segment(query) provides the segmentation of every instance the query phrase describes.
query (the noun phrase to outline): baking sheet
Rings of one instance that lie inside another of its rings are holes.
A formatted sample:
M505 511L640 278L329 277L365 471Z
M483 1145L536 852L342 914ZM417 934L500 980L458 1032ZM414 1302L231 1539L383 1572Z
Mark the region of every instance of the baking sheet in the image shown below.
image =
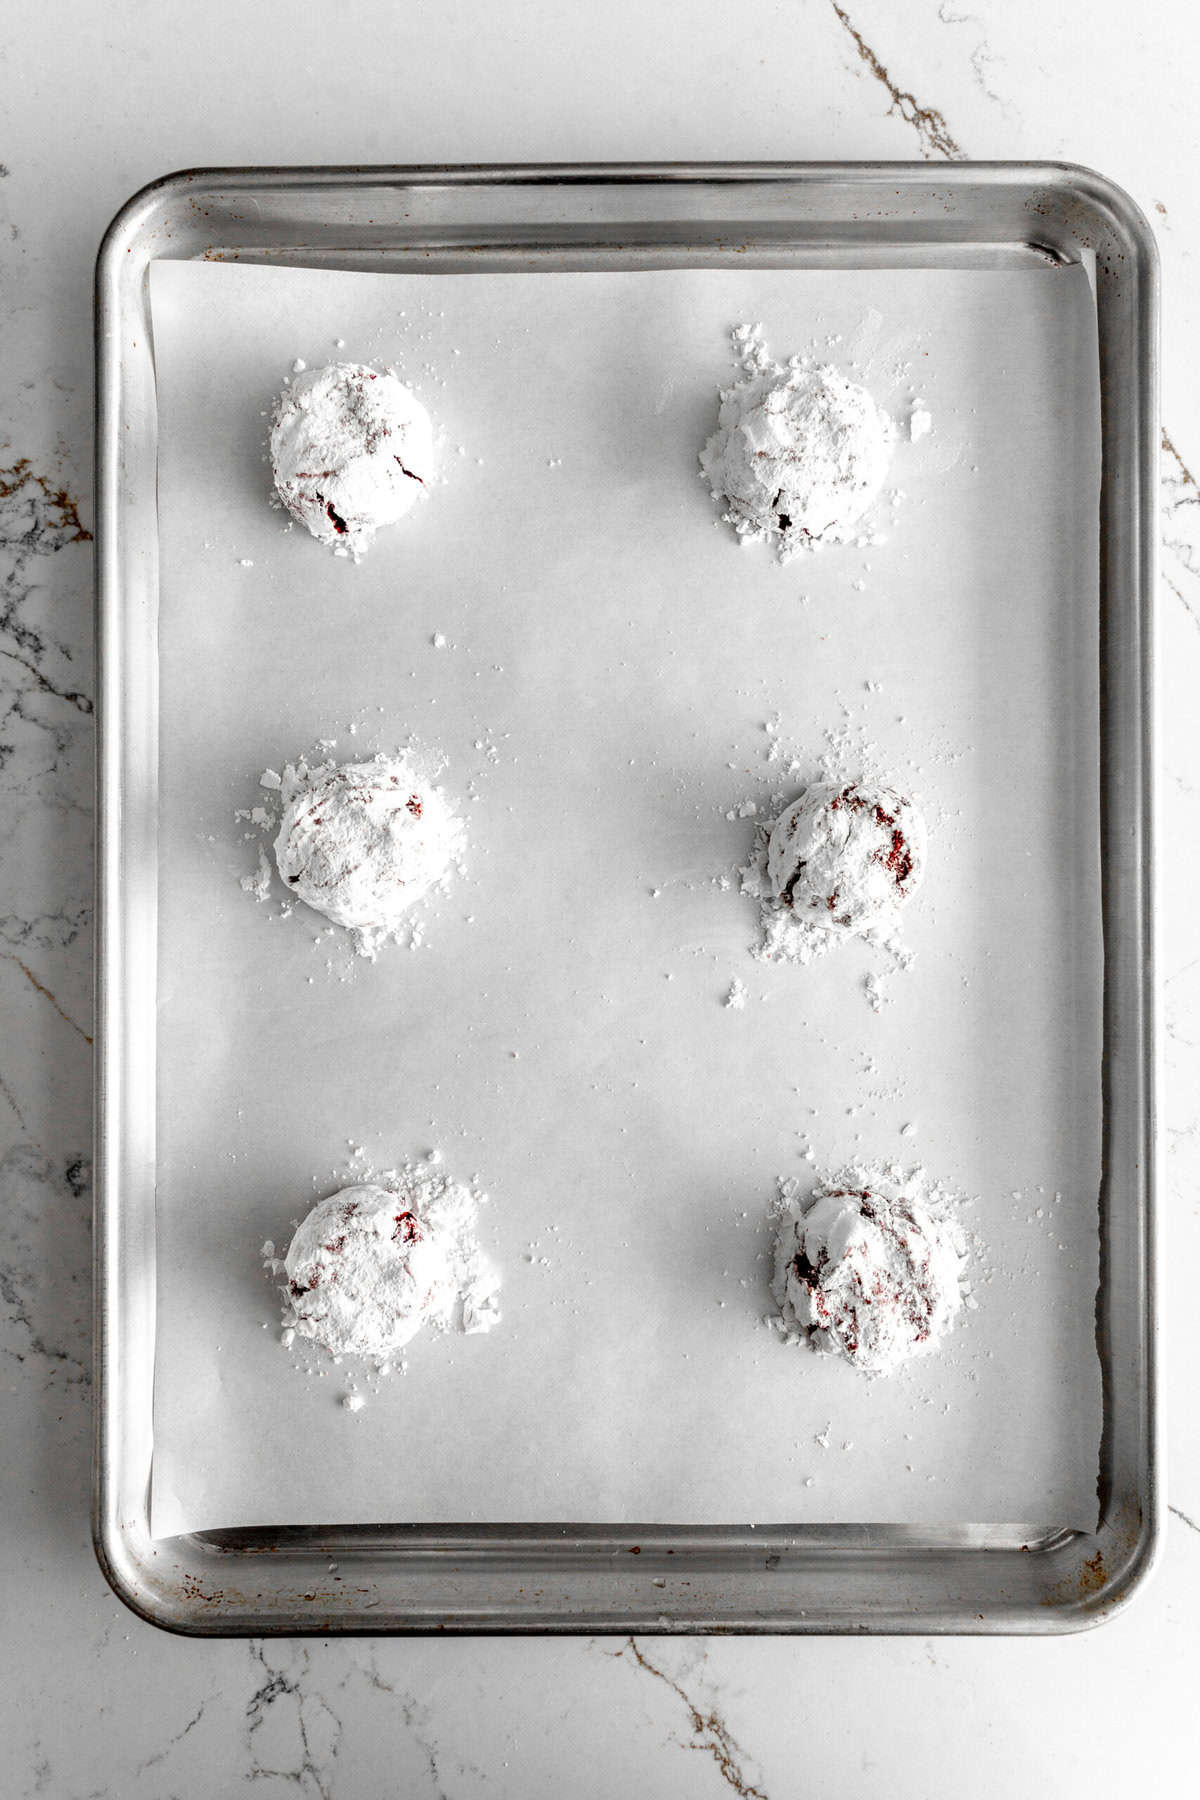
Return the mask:
M1101 1388L1095 1349L1100 1028L1096 648L1098 405L1094 306L1082 270L379 276L157 263L152 284L161 441L161 878L154 1531L337 1520L1010 1521L1094 1527ZM452 1172L479 1174L492 1196L481 1230L504 1275L505 1324L488 1338L426 1338L357 1416L338 1406L346 1371L284 1353L256 1252L342 1177L349 1140L384 1165L437 1144ZM777 1174L800 1172L805 1144L823 1167L852 1155L916 1157L974 1196L979 1305L945 1353L884 1384L778 1343L766 1330L766 1209ZM425 945L350 968L303 911L281 920L238 888L255 859L232 814L257 802L257 772L331 736L341 757L392 745L412 731L450 757L444 783L470 814L470 874L429 914ZM742 861L752 827L725 813L779 788L763 723L776 714L786 743L814 758L848 716L936 815L930 874L905 929L919 957L878 1017L861 996L870 953L856 946L806 972L753 961L754 907L713 880ZM694 462L730 370L728 330L760 318L776 354L813 348L861 367L878 397L900 411L918 393L935 419L933 437L898 450L894 476L905 497L880 546L777 565L720 528ZM358 567L331 557L266 506L265 415L294 357L393 360L420 390L444 431L447 483ZM734 975L750 990L743 1012L722 1005Z

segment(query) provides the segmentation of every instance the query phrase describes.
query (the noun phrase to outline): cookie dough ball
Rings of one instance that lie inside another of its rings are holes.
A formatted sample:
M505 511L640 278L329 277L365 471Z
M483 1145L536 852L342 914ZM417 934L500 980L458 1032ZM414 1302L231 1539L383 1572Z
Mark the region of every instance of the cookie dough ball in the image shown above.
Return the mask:
M726 517L742 538L768 537L776 544L782 561L801 549L849 541L882 487L890 465L895 425L863 388L832 367L810 364L783 371L775 365L740 382L722 396L717 429L699 459L716 499L726 502Z
M424 407L396 376L358 364L334 364L298 375L281 395L269 441L276 489L286 509L320 542L358 555L367 549L377 529L402 519L425 493L434 469L432 426Z
M283 811L274 849L279 874L293 895L339 925L381 938L399 926L407 909L445 875L461 844L461 825L438 790L427 783L405 759L380 756L371 761L318 767L288 766L282 782Z
M815 1351L839 1355L869 1374L889 1374L911 1359L934 1351L961 1311L964 1300L965 1243L945 1191L936 1187L921 1169L908 1174L875 1168L846 1171L835 1180L820 1183L807 1204L792 1198L779 1219L773 1289L786 1335L804 1337Z
M767 859L768 884L773 897L800 918L833 931L860 933L890 922L923 878L926 851L926 828L917 806L893 789L869 782L813 784L781 814L770 832Z
M371 1184L353 1185L318 1203L298 1227L285 1258L291 1327L333 1355L354 1354L382 1358L404 1347L427 1321L444 1326L451 1318L458 1289L450 1254L404 1193Z

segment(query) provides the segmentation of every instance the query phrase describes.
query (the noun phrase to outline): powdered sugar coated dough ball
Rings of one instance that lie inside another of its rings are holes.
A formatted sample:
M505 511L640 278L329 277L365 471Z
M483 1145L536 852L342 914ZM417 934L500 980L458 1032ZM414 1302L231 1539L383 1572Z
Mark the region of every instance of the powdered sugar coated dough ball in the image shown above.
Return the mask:
M882 487L890 465L895 427L866 390L831 366L809 364L782 371L776 365L739 382L722 396L717 429L699 459L716 498L726 502L726 516L741 537L774 539L783 560L798 550L848 541Z
M792 1199L782 1210L777 1233L774 1291L785 1333L805 1338L814 1350L841 1356L869 1374L889 1374L909 1360L934 1351L957 1318L964 1301L965 1241L945 1195L921 1169L907 1175L875 1167L845 1171L833 1180L820 1183L807 1204Z
M815 783L781 814L770 832L767 860L768 881L773 896L799 918L832 931L860 933L892 919L922 880L926 855L926 827L918 807L892 788L867 782L843 784Z
M348 1187L317 1204L296 1230L285 1259L292 1326L333 1355L354 1354L384 1357L406 1345L426 1321L443 1325L451 1319L458 1287L450 1255L435 1231L431 1231L404 1192L365 1183Z
M283 785L284 808L274 848L279 874L294 896L341 926L383 936L398 925L407 909L445 875L461 841L461 826L438 790L423 781L405 759L380 756L368 762L287 769Z
M434 470L433 434L429 416L414 395L396 376L357 364L334 364L298 375L281 395L269 441L276 489L286 509L321 542L359 555L368 547L377 529L402 519L423 495Z

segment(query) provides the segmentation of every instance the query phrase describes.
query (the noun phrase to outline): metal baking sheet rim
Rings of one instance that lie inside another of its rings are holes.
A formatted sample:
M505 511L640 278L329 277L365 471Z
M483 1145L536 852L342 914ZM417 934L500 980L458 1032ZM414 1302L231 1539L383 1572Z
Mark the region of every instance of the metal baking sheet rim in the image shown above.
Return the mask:
M147 1622L189 1635L441 1632L1054 1633L1089 1627L1121 1610L1154 1567L1163 1510L1156 1362L1153 675L1158 419L1158 258L1149 224L1128 196L1100 175L1068 164L962 163L612 165L198 170L165 177L133 197L112 222L99 253L96 290L98 758L93 1536L100 1566L119 1597ZM154 1308L154 1143L131 1129L133 1096L153 1089L153 1009L154 796L130 771L155 767L154 623L157 597L153 351L147 268L160 255L385 267L389 256L519 258L658 264L679 256L784 255L797 264L918 264L1024 256L1094 264L1102 391L1100 770L1105 957L1101 1267L1096 1326L1104 1395L1099 1528L1030 1537L1019 1524L925 1528L898 1525L666 1528L341 1526L212 1532L156 1542L150 1535Z

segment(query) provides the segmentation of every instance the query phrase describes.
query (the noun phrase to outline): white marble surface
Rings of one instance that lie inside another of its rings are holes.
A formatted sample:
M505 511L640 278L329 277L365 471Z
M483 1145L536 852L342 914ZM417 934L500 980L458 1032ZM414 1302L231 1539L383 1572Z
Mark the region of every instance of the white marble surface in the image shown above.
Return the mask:
M1200 956L1193 900L1200 871L1200 393L1190 359L1200 315L1193 235L1200 223L1194 72L1200 65L1200 20L1188 0L1131 11L1112 0L908 0L762 0L741 10L709 0L612 0L594 9L514 0L374 0L333 8L299 4L97 7L64 0L6 11L0 23L0 1239L2 1686L3 1793L75 1797L265 1796L705 1794L1002 1797L1041 1777L1066 1797L1190 1786L1200 1642L1200 1425L1186 1371L1200 1350L1190 1265L1200 1252ZM91 265L102 227L129 193L162 171L206 163L911 156L1068 158L1098 167L1131 190L1158 228L1165 276L1161 790L1166 1162L1163 1190L1170 1519L1160 1571L1129 1611L1093 1634L1054 1641L667 1640L197 1643L169 1638L137 1623L107 1591L88 1544L91 643Z

